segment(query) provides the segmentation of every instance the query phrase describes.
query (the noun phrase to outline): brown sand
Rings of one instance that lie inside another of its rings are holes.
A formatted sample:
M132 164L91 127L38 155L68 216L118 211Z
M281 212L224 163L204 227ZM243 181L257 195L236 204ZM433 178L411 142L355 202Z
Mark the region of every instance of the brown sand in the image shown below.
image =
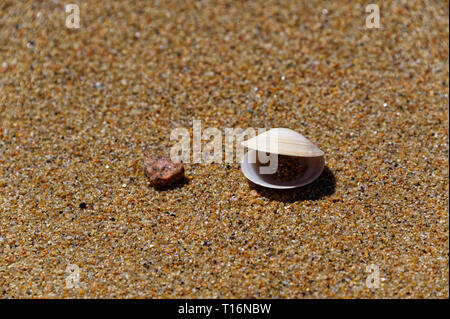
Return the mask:
M5 1L0 3L0 297L309 297L448 297L449 254L448 78L449 10L447 1L380 1L382 29L367 29L365 8L352 1L200 1L190 5L183 1L70 1L81 5L81 29L66 29L63 1ZM174 127L191 127L193 119L201 119L204 127L289 127L307 136L325 152L327 169L317 181L307 187L287 192L272 191L251 186L240 172L238 164L186 165L187 182L159 192L150 187L141 164L147 154L167 153L171 144L169 134ZM66 288L67 265L76 264L80 270L80 287ZM379 266L380 287L372 290L366 286L367 265Z

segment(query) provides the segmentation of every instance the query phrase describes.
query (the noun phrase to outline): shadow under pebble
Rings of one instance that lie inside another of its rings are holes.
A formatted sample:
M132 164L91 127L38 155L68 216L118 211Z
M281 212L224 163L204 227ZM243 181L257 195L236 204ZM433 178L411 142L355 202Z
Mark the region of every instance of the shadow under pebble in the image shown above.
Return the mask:
M332 171L326 166L325 166L324 170L320 176L312 183L308 185L299 188L286 190L278 190L266 188L255 184L249 181L250 188L255 190L262 196L270 199L288 203L307 200L318 200L331 195L335 192L336 184L336 180Z
M180 180L172 184L165 186L153 186L153 188L159 191L165 191L182 188L184 186L190 183L190 182L189 178L185 177Z

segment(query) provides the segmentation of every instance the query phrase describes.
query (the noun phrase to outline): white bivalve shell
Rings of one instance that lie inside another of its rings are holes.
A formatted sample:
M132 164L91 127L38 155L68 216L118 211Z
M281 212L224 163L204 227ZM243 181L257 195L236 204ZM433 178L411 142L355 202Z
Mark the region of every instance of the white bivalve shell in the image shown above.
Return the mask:
M302 135L290 129L284 128L275 128L267 131L246 141L242 142L244 146L254 150L282 155L305 157L312 157L323 156L324 152Z
M241 169L245 177L257 184L265 187L277 189L289 189L303 186L309 184L320 176L324 168L324 152L302 135L290 129L284 128L274 128L241 143L250 149L245 155L241 162ZM253 162L249 159L255 159L260 152L299 157L299 161L306 170L297 178L290 181L280 181L275 179L272 174L260 174L260 167L263 166L259 161Z

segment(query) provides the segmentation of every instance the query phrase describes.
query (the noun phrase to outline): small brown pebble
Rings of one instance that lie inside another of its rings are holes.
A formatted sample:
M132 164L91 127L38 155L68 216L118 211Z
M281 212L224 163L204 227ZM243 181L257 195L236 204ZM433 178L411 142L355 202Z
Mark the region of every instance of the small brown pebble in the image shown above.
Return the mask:
M184 176L184 166L180 163L176 163L172 162L169 158L160 156L153 156L146 159L144 164L146 175L149 177L151 185L160 187L167 186L183 178Z

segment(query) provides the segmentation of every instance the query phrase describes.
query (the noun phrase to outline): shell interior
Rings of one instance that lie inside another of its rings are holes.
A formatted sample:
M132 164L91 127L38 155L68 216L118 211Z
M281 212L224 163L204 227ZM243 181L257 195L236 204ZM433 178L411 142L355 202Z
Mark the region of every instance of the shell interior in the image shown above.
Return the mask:
M270 174L260 174L259 170L260 166L259 162L253 163L250 162L249 158L255 158L256 154L256 150L250 150L245 154L241 163L241 169L245 177L254 183L262 186L274 189L291 189L307 185L312 182L320 176L324 168L325 161L323 156L309 157L302 158L303 164L305 167L305 172L298 178L294 180L282 182L278 181Z

